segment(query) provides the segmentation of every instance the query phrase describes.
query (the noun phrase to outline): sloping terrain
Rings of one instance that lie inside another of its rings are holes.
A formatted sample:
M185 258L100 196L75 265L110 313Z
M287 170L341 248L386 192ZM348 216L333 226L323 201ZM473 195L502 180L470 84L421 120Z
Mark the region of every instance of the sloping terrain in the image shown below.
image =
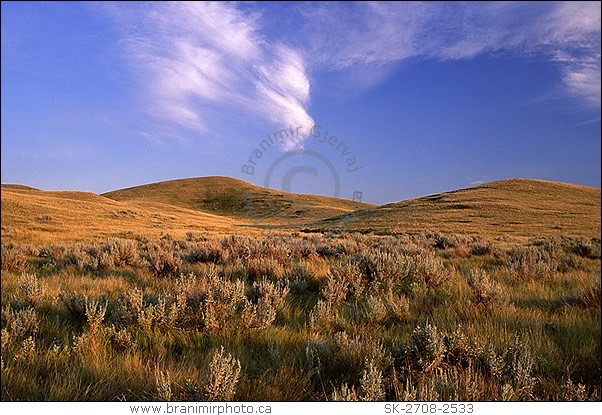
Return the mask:
M110 236L134 237L140 235L156 237L166 232L181 237L188 231L197 231L223 233L232 232L241 227L240 232L250 230L234 219L158 203L128 203L120 202L88 192L49 192L11 185L2 185L1 199L2 213L2 242L15 241L31 243L50 243L62 241L79 241L103 238Z
M340 231L385 233L433 231L447 233L480 234L486 236L536 237L565 235L600 237L600 188L526 179L513 179L494 182L471 188L442 193L376 207L340 199L321 196L294 194L258 187L240 180L221 177L209 177L169 181L120 190L100 195L84 192L49 192L18 185L2 185L2 241L36 242L75 241L104 238L111 236L134 237L139 235L153 237L168 233L181 238L189 231L207 234L254 233L266 228L317 231Z
M138 186L106 193L101 195L114 200L129 202L159 202L184 208L263 223L288 224L323 219L336 215L376 206L371 204L354 202L344 199L322 196L290 193L257 186L238 179L217 176L213 177L192 178L168 181Z
M540 236L569 235L595 237L600 237L600 189L563 183L528 179L509 179L489 183L475 187L437 194L389 204L366 210L340 215L312 224L313 229L338 230L385 233L394 232L412 232L428 230L452 233L523 236Z

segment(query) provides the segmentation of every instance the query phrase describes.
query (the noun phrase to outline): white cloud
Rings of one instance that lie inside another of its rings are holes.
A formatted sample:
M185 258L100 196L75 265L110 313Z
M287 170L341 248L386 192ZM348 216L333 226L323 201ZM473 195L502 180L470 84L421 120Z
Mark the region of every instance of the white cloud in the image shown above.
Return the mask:
M149 114L180 127L207 132L211 128L215 111L241 111L253 114L280 127L299 126L307 133L314 122L308 111L312 87L311 72L335 72L352 80L354 87L371 87L389 77L398 63L413 57L441 60L461 60L492 52L543 56L558 66L560 80L566 93L596 108L600 108L600 2L410 2L298 3L286 11L299 17L296 28L266 27L266 22L281 26L280 18L263 18L274 10L262 2L245 7L235 2L165 2L127 5L115 2L108 7L121 28L123 46L147 93ZM301 147L304 139L301 135L282 144L285 149Z
M310 96L310 83L305 71L305 67L301 56L293 50L284 46L276 47L276 58L274 62L258 67L259 78L256 84L257 95L263 104L260 110L266 118L270 119L276 123L285 121L285 125L289 125L302 128L298 131L303 134L297 137L289 137L288 141L284 142L284 149L289 150L301 147L303 140L309 133L314 124L313 120L305 110Z
M123 44L128 58L139 75L146 91L149 103L147 110L153 116L182 127L205 132L212 127L210 111L212 107L250 111L280 126L292 125L304 127L299 131L309 133L314 122L306 110L310 95L310 86L302 57L296 51L277 42L265 40L257 23L258 15L240 11L234 3L200 2L172 2L127 6L112 9L112 14L119 22L124 35ZM282 143L285 149L298 147L302 144L302 137Z
M601 64L600 53L596 56L588 56L569 55L562 53L557 53L555 61L560 64L563 81L569 94L583 99L590 105L595 108L600 108L601 102Z
M486 53L501 51L516 54L540 54L557 63L566 92L594 105L600 106L600 2L433 2L425 3L405 2L399 3L387 2L383 3L323 4L317 8L310 6L301 13L305 18L305 31L309 53L308 60L319 70L349 70L371 75L363 77L365 83L371 85L382 79L382 67L412 57L423 57L441 60L468 59ZM557 55L563 55L568 58L560 62Z

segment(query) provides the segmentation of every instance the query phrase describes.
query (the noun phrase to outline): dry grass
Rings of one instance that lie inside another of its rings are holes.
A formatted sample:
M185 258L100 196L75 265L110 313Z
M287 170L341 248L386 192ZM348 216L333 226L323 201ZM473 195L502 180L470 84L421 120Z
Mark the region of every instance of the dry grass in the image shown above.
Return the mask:
M219 195L222 204L211 210L211 197L195 207L196 189L186 191L188 182L178 182L181 200L168 192L165 201L136 200L140 195L157 196L146 187L122 193L127 202L87 193L42 191L16 186L2 187L2 334L1 391L3 400L383 400L600 400L601 351L599 189L521 180L501 182L352 214L346 218L351 230L360 223L387 235L344 232L302 232L303 223L262 231L236 208L236 197L227 189ZM279 224L285 224L297 201L280 211ZM326 198L307 202L316 218ZM277 198L277 194L265 191L253 197ZM339 227L342 218L320 224ZM501 236L506 229L513 237ZM220 184L238 186L237 181ZM423 228L437 231L414 232Z
M107 198L124 202L158 202L169 205L243 219L252 218L263 223L295 223L320 219L363 208L375 207L371 204L354 202L344 199L323 196L295 194L256 186L241 180L227 177L204 177L174 180L133 187L102 194Z
M482 238L476 243L489 247L473 255L457 248L475 243L462 235L423 234L388 236L313 234L271 234L260 237L241 236L148 240L123 240L47 246L12 245L11 249L24 261L19 270L2 270L2 400L420 400L592 400L600 397L600 239L539 238L522 245ZM158 249L178 264L177 272L157 273L148 251ZM538 273L517 273L516 263L522 264L525 254ZM196 261L207 250L218 254L210 261ZM105 267L93 267L100 255L105 257Z
M383 233L435 231L439 232L497 236L510 236L521 237L570 235L591 237L600 235L600 189L596 188L562 183L525 179L512 179L494 182L471 188L458 190L385 205L370 209L349 213L315 223L307 227L312 229L353 231Z
M9 241L17 241L23 243L48 244L61 241L70 242L76 241L103 240L110 236L135 237L140 235L156 238L167 232L182 238L188 231L198 231L214 233L227 233L245 224L230 218L159 203L120 202L90 193L76 192L50 192L35 190L25 190L3 185L1 194L2 202L2 237L3 245Z
M2 185L2 242L39 243L103 240L110 236L133 238L157 238L164 234L195 240L195 235L241 234L257 236L263 228L320 231L331 230L341 232L358 231L364 233L388 234L429 231L499 237L503 239L568 235L591 237L600 235L600 189L559 183L520 179L506 180L475 187L377 207L329 197L292 194L258 187L239 180L222 177L210 177L195 179L185 179L140 186L99 195L81 192L48 192L15 185ZM491 248L475 240L470 245L441 240L442 247L453 247L460 253L487 253ZM319 244L313 249L337 255L354 249L348 240L337 246ZM577 248L589 253L590 247L586 245ZM2 251L8 262L10 252Z

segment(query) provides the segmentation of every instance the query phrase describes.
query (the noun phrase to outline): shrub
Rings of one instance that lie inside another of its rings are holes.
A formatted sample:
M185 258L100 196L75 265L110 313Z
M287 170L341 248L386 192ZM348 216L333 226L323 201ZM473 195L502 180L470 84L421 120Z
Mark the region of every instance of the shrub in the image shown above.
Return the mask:
M264 298L260 298L259 302L255 304L247 300L245 300L241 315L242 322L245 327L251 329L263 329L270 326L276 318L276 310L270 302Z
M207 241L198 243L182 257L189 263L214 263L216 264L225 259L222 246L218 241Z
M240 361L229 353L225 354L223 345L219 351L215 352L209 366L209 379L205 389L208 401L232 401L236 393L236 389L240 376L241 368Z
M319 289L319 281L305 263L301 262L302 263L294 263L290 269L285 274L285 278L288 282L291 292L298 294L304 294L307 290L318 291Z
M416 364L420 370L427 372L437 367L442 362L445 355L446 349L443 336L440 333L436 326L428 324L424 327L419 326L413 331L412 338L412 351L414 355Z
M25 257L22 253L20 249L12 245L6 245L2 244L1 249L1 271L18 272L22 272L26 266L26 262Z
M574 384L570 377L569 377L563 386L563 400L566 401L580 401L580 402L588 400L588 396L585 385L580 383Z
M33 307L29 307L21 310L13 310L9 303L6 306L2 307L2 324L9 334L11 338L19 339L23 339L36 336L39 328L39 322L38 317Z
M102 305L96 300L86 298L86 302L85 311L89 329L91 333L96 333L105 317L106 309L106 304Z
M237 259L244 259L246 260L250 259L252 255L251 248L255 244L253 240L239 235L229 235L221 240L221 244L223 252L228 258Z
M45 292L46 287L38 278L35 274L22 273L18 279L19 289L20 294L24 297L25 301L29 304L34 305L38 304L43 297Z
M11 340L11 335L6 328L2 328L0 335L0 341L1 349L0 347L1 354L5 354L4 353L7 347Z
M581 293L579 294L579 298L578 303L585 307L598 308L599 310L601 303L601 282L600 275L598 272L595 282L586 287L582 289Z
M138 309L137 316L138 323L143 330L149 332L153 326L157 326L163 329L167 330L176 328L185 313L186 305L185 297L179 294L175 299L171 298L161 297L157 300L156 304L144 303L142 307Z
M415 273L417 276L418 280L430 287L437 287L443 284L449 280L453 274L452 272L445 267L442 259L431 252L421 255L414 256L415 264Z
M305 343L305 367L320 377L324 369L323 362L327 362L333 358L333 351L330 343L320 336L314 333Z
M475 356L475 348L463 331L462 327L459 325L455 331L444 336L443 340L446 351L445 354L445 363L452 365L457 365L466 366Z
M599 261L594 260L599 239L539 238L525 247L506 248L513 240L498 238L499 247L475 236L445 236L456 248L441 242L442 252L433 249L440 235L301 234L297 240L273 233L263 238L234 236L220 241L192 235L186 240L112 240L103 244L52 246L38 250L19 245L15 252L28 259L27 274L3 271L2 334L2 390L19 401L32 396L66 399L177 399L310 400L322 397L349 401L383 399L424 400L596 400L601 395L597 379L599 340L590 336L599 316L600 298ZM224 341L244 355L251 378L243 380L241 362L218 346ZM91 368L107 380L84 392L74 387L89 378ZM48 297L50 279L75 290L59 294L61 305ZM135 264L139 268L107 273L77 272ZM139 249L137 261L119 252L124 244ZM509 305L506 294L512 288L524 307ZM461 248L486 257L460 257ZM508 330L526 334L507 342ZM569 273L548 279L552 272L576 270ZM105 295L86 297L86 293L107 291ZM520 279L525 281L514 287L505 285ZM200 366L205 370L198 378L193 374ZM455 329L440 330L441 324ZM463 279L455 278L460 269Z
M344 255L348 253L346 247L346 245L333 243L333 241L329 241L326 243L321 243L316 246L315 252L319 255L326 258L331 257L339 257Z
M105 328L104 333L106 337L114 348L119 351L131 350L136 344L129 330L125 327L118 330L112 325Z
M540 280L548 278L552 273L552 260L549 254L544 250L533 247L525 247L523 248L513 248L510 252L510 265L511 275L517 280L525 280L536 279Z
M69 258L69 253L67 249L63 246L57 245L51 245L39 249L39 256L41 264L46 268L53 268L62 266L70 263Z
M345 291L349 294L355 297L355 299L360 299L365 292L366 282L364 279L362 271L358 263L347 259L336 261L330 268L328 278L338 282L339 280L341 285L346 285Z
M436 234L434 235L433 236L433 247L437 249L441 249L456 248L458 244L457 238L455 238L447 236L440 234Z
M470 254L473 255L478 256L489 255L493 253L493 249L492 245L488 242L482 242L478 241L470 244Z
M572 269L580 269L584 267L584 259L571 252L560 257L558 261L557 270L561 272L566 272Z
M573 242L571 248L572 252L580 256L585 258L596 259L600 259L600 242L596 243L593 241L578 240Z
M97 252L92 248L87 250L79 244L78 244L71 247L69 247L67 251L65 263L70 265L74 265L80 270L90 269L94 271L99 268L98 264L97 255L93 257L88 252Z
M78 321L83 320L86 315L87 297L81 294L74 293L70 293L66 295L62 293L59 296L60 300L62 301L66 308L74 318L74 319Z
M490 279L486 272L481 270L470 270L466 278L467 283L473 292L474 303L487 306L506 303L506 299L501 287L496 283Z
M364 401L382 401L385 396L384 391L382 370L380 370L374 359L367 362L366 368L364 369L360 383L361 387L361 399Z
M331 401L359 401L358 395L355 390L353 386L349 387L346 382L339 388L335 388L332 394Z
M212 274L204 281L203 294L205 299L202 306L202 316L204 325L207 330L216 330L225 327L231 327L241 315L245 315L244 310L248 313L253 311L248 302L245 293L245 286L244 282L239 280L231 281L224 278L219 278L216 274Z
M535 361L533 356L520 337L516 336L514 341L506 351L504 355L505 366L503 374L506 380L512 383L513 391L513 398L520 400L533 399L533 394L536 383L536 379L533 375L534 365Z
M333 360L341 370L351 373L359 373L363 367L364 369L367 362L371 362L381 371L387 370L392 365L392 359L389 353L385 349L381 340L372 337L368 335L349 335L345 332L340 332L335 334L334 338L336 349L336 356Z
M344 279L340 279L336 276L330 273L329 272L325 286L322 288L321 293L326 302L333 306L337 306L343 303L346 299L349 287L348 282Z
M327 330L330 326L331 321L335 318L335 314L332 308L332 304L328 302L323 300L319 300L309 314L309 325L312 330L316 330L322 328Z
M157 393L157 397L159 401L170 401L172 398L171 379L170 375L168 371L162 371L157 367L155 370L155 381Z
M501 380L504 372L504 356L497 353L493 345L489 345L489 347L485 349L482 348L478 350L477 355L477 361L479 365L485 373L494 378Z
M33 337L29 336L29 337L23 340L21 347L19 351L15 356L15 360L22 360L29 363L36 357L36 343Z
M136 241L132 240L110 237L105 245L101 249L102 252L106 252L111 258L115 266L120 267L128 265L134 266L137 265L138 259L138 250Z
M285 306L286 298L289 292L289 287L282 283L276 283L269 281L266 277L259 282L254 282L253 287L255 294L259 301L263 300L270 304L277 312Z
M202 393L198 384L196 383L191 379L187 379L185 385L186 394L189 401L197 402L202 400Z
M421 251L410 255L371 249L366 254L356 258L366 280L370 283L370 287L373 291L386 290L390 288L403 291L408 290L413 282L419 282L431 287L437 287L448 281L454 274L444 266L443 260L431 252Z
M172 249L164 248L163 246L155 244L149 244L146 248L146 252L144 253L144 257L151 271L156 275L160 277L175 277L179 274L179 270L181 266L181 260L178 254Z
M273 279L277 279L283 276L284 270L281 264L277 260L264 257L253 257L248 262L246 266L248 276L250 281L256 281L266 277Z
M273 283L265 278L262 281L254 283L252 296L255 304L247 300L245 301L242 313L242 319L245 327L249 328L262 329L271 325L276 318L277 312L283 309L287 295L289 291L288 287L282 284Z
M410 316L410 305L408 299L402 294L396 294L391 288L384 297L389 309L389 313L394 317L400 321L406 321Z
M366 316L369 323L377 325L383 323L388 317L388 307L379 296L372 294L367 297L366 304Z
M365 255L356 256L356 259L363 274L372 289L376 291L405 283L410 281L413 275L414 267L414 262L409 256L392 253L381 250L370 249Z

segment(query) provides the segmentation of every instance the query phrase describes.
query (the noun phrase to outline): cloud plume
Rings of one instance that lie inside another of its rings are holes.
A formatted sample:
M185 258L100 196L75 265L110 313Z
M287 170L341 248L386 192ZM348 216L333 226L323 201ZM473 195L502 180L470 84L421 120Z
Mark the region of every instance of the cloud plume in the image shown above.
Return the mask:
M326 4L316 7L303 6L301 13L306 20L305 31L312 64L315 68L332 71L359 71L363 74L371 74L378 81L383 79L380 69L412 57L430 58L442 61L468 59L487 53L503 52L521 56L540 55L558 65L560 77L567 93L599 108L600 102L600 2L590 2L381 2L383 3ZM374 84L369 75L364 77L366 84Z
M288 32L275 30L264 17L275 12L268 4L241 5L235 2L164 2L139 5L112 4L109 9L121 28L123 49L129 62L139 75L148 97L147 113L177 127L206 132L212 128L212 111L243 111L280 127L297 126L307 133L315 123L308 111L315 72L338 72L349 76L368 87L385 80L400 62L413 57L442 61L466 59L489 53L509 53L518 56L542 56L555 65L566 96L577 98L593 108L600 108L600 2L417 2L297 3L286 11L298 17L296 30ZM284 149L301 148L305 137L302 133L298 138L283 142ZM281 25L279 19L272 19L272 26Z
M310 95L310 85L302 57L296 51L277 41L268 40L261 32L257 22L259 14L239 11L232 3L205 2L145 4L144 8L137 5L115 8L111 11L123 29L123 44L127 57L143 81L150 102L147 111L153 116L180 127L205 132L211 128L209 109L213 107L247 111L280 125L293 125L302 127L301 132L309 132L314 122L306 110ZM298 147L304 137L302 133L298 140L282 142L285 149Z

